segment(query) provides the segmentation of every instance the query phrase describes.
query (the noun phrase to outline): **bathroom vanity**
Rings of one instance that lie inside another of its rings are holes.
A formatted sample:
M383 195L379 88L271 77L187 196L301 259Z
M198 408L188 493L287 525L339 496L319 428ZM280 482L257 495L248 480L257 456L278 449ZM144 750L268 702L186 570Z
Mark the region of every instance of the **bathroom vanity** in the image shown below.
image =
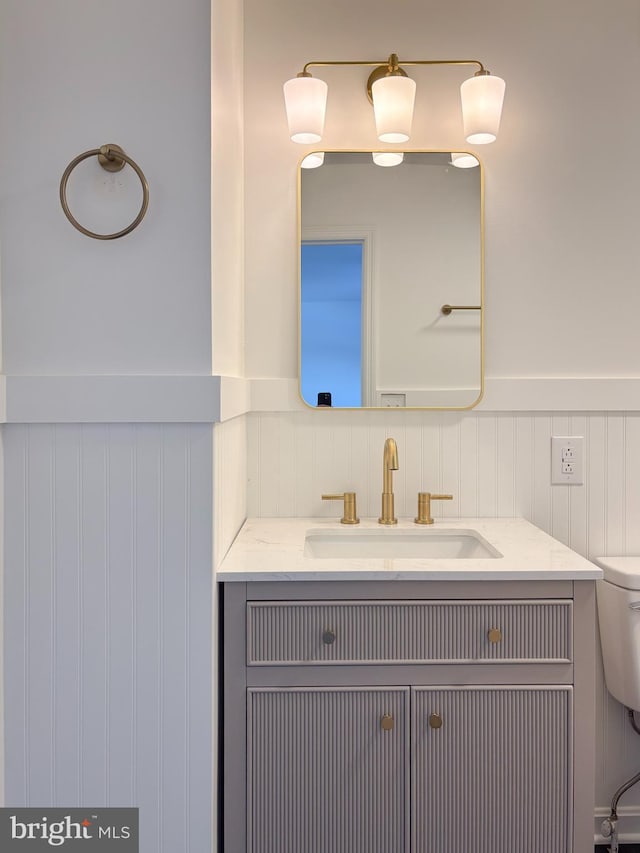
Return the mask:
M247 521L219 570L223 605L223 797L225 853L460 853L463 849L479 853L591 853L593 848L595 581L602 574L598 568L522 519L460 520L420 531L408 520L387 531L364 519L357 532L319 519L258 519Z

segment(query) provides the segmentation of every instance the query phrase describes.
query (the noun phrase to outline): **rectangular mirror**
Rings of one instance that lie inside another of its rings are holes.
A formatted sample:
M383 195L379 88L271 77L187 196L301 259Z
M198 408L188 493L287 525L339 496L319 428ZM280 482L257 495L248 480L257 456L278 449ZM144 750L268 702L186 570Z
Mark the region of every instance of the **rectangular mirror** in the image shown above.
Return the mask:
M483 389L483 170L475 155L465 154L469 168L452 165L463 152L425 151L404 152L402 162L390 168L375 164L372 151L325 152L321 167L299 169L300 289L299 356L300 393L306 404L339 407L389 407L467 409L479 403Z

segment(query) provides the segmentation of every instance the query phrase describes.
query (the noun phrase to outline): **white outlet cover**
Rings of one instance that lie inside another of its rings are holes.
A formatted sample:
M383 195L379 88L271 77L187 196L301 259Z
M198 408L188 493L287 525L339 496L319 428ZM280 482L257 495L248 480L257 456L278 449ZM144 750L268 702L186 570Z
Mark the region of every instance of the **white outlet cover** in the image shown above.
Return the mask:
M551 457L551 483L559 485L583 485L583 452L584 436L552 436ZM571 458L569 467L565 463L567 459L563 459L563 452L567 449L571 449ZM573 471L562 470L571 467Z
M406 407L406 393L381 393L381 407Z

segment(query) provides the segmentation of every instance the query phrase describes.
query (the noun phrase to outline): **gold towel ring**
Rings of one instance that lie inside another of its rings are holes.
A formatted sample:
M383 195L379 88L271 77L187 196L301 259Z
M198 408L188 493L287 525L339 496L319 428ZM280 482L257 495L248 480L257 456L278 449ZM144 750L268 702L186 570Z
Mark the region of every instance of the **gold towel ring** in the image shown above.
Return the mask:
M119 238L129 233L137 227L144 217L148 208L149 198L149 186L143 171L118 145L112 144L102 145L99 149L93 149L80 154L70 162L63 174L60 185L60 199L63 210L67 218L75 228L85 235L100 240L111 240ZM110 234L100 234L84 228L72 215L66 199L66 190L69 177L74 168L82 161L96 155L100 164L105 170L112 172L120 171L127 163L136 173L141 182L143 193L143 200L139 213L130 225L120 231Z

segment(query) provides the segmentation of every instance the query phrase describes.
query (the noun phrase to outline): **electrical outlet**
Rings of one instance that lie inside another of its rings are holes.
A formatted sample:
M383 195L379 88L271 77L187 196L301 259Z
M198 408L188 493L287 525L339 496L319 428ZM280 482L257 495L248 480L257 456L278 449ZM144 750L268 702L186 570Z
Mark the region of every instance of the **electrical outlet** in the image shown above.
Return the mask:
M406 407L406 393L381 393L381 406L386 407Z
M551 484L583 485L583 436L553 436L551 452Z

